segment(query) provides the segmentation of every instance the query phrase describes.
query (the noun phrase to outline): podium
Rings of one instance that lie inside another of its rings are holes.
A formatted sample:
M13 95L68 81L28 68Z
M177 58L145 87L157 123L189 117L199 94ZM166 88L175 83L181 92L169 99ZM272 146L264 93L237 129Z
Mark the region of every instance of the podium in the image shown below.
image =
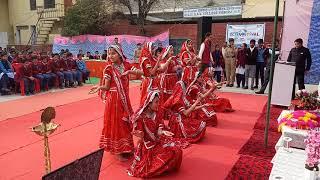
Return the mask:
M281 62L280 63L279 61L275 63L274 75L272 88L271 103L273 105L287 106L288 107L291 103L293 86L295 74L295 63Z

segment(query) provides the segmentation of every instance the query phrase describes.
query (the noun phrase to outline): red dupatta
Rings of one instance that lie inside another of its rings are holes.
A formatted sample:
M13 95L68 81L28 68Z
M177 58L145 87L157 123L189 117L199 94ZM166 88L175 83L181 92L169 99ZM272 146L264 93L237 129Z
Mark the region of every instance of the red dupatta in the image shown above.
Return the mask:
M188 42L189 43L193 41L189 39L185 41L182 45L180 52L180 58L184 66L187 66L187 62L185 62L183 57L185 53L187 53L189 57L189 59L190 59L194 58L192 56L192 54L195 54L195 52L194 48L189 49L187 46Z
M129 115L133 114L133 112L130 101L129 96L129 91L124 88L122 83L121 80L121 72L120 72L115 68L114 68L113 64L108 64L104 70L102 79L100 82L100 86L105 86L107 82L107 79L111 79L110 75L105 72L109 69L111 70L111 75L116 85L117 91L119 94L121 101L122 104L124 108ZM116 50L119 55L121 56L122 60L122 65L124 68L124 64L123 61L125 60L124 57L123 53L120 47L116 45L113 45L109 47L108 51L112 48ZM103 101L107 100L106 99L106 91L101 91L100 89L99 94L100 96Z
M145 43L141 51L141 56L140 54L139 63L142 70L142 68L143 62L147 59L151 59L149 60L153 59L152 52L152 44L154 43L150 42L146 42L148 43Z

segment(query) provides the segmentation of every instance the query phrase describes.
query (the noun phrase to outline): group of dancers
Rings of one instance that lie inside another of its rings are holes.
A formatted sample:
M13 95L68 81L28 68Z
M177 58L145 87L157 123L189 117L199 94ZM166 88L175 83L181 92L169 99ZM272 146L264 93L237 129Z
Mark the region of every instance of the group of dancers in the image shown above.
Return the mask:
M216 126L217 122L216 112L234 112L228 99L217 97L214 93L215 90L221 87L223 83L218 83L213 79L214 75L214 69L210 67L202 71L198 71L201 67L201 57L196 56L192 40L188 40L183 43L179 56L174 56L173 46L169 46L163 50L162 54L156 59L153 53L153 43L149 42L144 44L139 61L140 65L139 69L131 66L126 60L122 50L118 45L112 45L108 50L108 54L107 58L108 64L105 69L99 86L94 86L89 93L98 93L105 103L104 124L100 141L100 147L113 154L118 155L120 160L127 160L133 157L133 161L131 165L128 169L128 175L136 177L145 178L155 177L167 172L179 169L182 161L182 149L186 148L189 144L199 142L205 135L206 128ZM140 108L134 113L130 103L129 94L129 74L142 75ZM137 146L134 148L133 136L136 136L138 140ZM180 76L178 72L183 72Z

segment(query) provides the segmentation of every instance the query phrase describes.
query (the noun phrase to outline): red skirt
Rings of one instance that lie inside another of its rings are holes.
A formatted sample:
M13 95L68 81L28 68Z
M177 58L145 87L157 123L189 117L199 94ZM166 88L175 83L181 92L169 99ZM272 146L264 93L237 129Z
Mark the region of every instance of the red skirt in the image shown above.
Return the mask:
M216 98L218 99L214 99L210 101L210 104L212 104L214 108L215 111L218 112L230 112L234 111L231 104L229 100L225 98Z
M160 142L155 145L154 147L150 148L146 148L143 142L140 142L137 147L135 154L133 163L128 171L129 176L132 176L142 178L148 178L155 177L167 172L173 171L179 169L182 161L182 151L179 147L169 144L167 145Z
M190 143L195 143L199 141L204 137L206 128L206 122L192 117L187 117L183 115L177 114L172 114L168 125L170 129L170 131L174 134L173 138L182 138L189 142Z
M162 104L172 95L173 91L173 90L175 86L178 81L178 78L176 73L172 73L168 74L163 74L161 75L160 84L160 88L162 93L161 94L162 96L160 100L160 104Z
M100 141L100 148L104 148L107 151L113 154L130 153L134 150L133 138L131 134L131 130L129 121L129 117L128 113L124 110L119 96L116 90L109 90L106 95L107 96L105 104L104 120L104 124Z
M216 114L213 106L208 106L210 107L206 107L199 109L192 114L193 117L195 118L199 118L206 122L206 126L209 127L213 127L217 126L218 122L217 120L217 116Z
M188 85L190 85L193 80L195 79L195 75L198 70L199 69L195 66L188 66L184 67L184 69L182 75L182 80Z
M154 90L159 90L159 78L155 77L151 78L152 77L145 77L142 81L141 85L140 86L141 96L140 101L140 105L143 105L144 101L144 100L146 97L149 91Z

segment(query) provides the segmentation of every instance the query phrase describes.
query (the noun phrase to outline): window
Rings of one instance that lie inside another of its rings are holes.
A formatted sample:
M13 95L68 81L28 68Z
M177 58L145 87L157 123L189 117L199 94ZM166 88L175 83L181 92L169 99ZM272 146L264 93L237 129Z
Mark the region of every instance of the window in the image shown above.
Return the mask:
M44 8L46 9L51 8L55 8L55 0L44 0Z
M36 10L36 0L30 0L30 10Z

